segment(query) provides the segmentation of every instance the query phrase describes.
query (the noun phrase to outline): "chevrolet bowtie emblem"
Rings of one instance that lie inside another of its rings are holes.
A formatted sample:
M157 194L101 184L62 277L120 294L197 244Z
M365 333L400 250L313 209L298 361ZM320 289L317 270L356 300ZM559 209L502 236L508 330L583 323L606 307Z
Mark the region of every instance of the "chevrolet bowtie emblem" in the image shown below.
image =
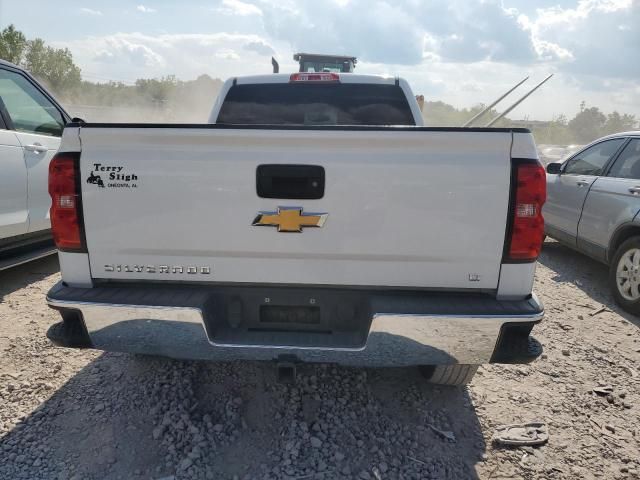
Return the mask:
M260 212L254 220L252 226L273 226L278 228L278 232L302 232L303 227L322 227L327 218L328 214L324 213L302 213L303 207L278 207L277 212Z

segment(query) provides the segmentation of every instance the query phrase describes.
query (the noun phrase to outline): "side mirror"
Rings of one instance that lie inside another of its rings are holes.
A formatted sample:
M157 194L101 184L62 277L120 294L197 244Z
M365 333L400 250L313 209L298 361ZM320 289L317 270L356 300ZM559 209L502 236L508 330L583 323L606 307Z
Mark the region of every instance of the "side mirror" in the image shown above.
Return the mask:
M546 169L547 173L552 174L560 174L562 171L562 165L563 164L555 162L557 163L551 163L547 165Z

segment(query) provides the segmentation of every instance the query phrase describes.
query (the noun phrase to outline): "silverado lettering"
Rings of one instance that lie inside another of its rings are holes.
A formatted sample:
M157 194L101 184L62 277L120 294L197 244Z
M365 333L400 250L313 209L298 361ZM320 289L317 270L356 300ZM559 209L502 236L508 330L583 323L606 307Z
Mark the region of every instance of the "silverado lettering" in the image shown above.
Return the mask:
M211 273L211 267L186 266L152 265L131 265L123 264L125 265L104 264L104 272L144 273L143 272L149 273L174 274L181 274L186 272L188 274L203 274L207 275Z

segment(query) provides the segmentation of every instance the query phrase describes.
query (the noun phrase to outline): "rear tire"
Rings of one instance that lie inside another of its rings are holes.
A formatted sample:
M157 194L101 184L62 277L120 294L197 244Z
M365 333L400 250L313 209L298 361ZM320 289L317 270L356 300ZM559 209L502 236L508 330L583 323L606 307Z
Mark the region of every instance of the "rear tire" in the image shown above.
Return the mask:
M611 262L609 276L609 284L616 303L625 310L635 315L640 315L640 237L631 237L621 244L617 250Z
M473 378L479 366L480 365L467 365L456 364L452 365L446 365L424 366L420 367L421 372L425 377L429 383L451 386L463 386L469 384Z

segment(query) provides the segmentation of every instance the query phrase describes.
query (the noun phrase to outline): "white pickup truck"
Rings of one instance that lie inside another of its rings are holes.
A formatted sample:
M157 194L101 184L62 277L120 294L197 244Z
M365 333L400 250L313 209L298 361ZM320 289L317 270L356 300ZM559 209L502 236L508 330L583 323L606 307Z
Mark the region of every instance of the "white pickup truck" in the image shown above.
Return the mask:
M531 290L543 233L541 209L545 199L545 176L530 132L524 129L423 127L420 110L407 83L398 79L351 74L299 73L238 78L227 81L212 112L211 124L194 125L70 123L64 130L61 148L49 167L53 231L60 253L62 280L48 292L48 304L61 312L63 321L52 326L47 335L57 345L157 355L188 359L323 362L367 366L421 366L431 382L453 385L468 383L480 363L527 363L541 354L541 346L529 334L543 315L543 308Z

